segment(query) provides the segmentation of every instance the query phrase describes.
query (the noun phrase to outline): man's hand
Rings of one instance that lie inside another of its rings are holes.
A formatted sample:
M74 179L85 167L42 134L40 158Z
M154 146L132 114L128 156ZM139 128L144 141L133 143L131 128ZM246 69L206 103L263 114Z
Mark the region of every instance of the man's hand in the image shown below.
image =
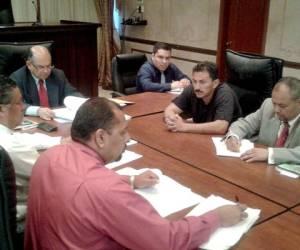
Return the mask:
M50 120L54 118L54 113L51 109L47 108L42 108L42 107L38 109L38 113L39 117L45 120Z
M171 89L174 89L181 88L181 84L180 81L173 81L171 84Z
M219 216L220 219L220 223L222 227L229 227L234 225L238 223L244 219L248 216L246 212L245 213L246 206L241 204L236 204L238 205L226 205L216 208L215 211Z
M241 155L241 159L244 161L249 162L247 163L258 161L267 161L268 157L268 149L260 148L254 148L245 152Z
M171 118L165 120L166 122L166 123L168 130L172 131L173 132L183 132L185 129L185 123L181 117L180 117L177 113L173 119L169 119Z
M190 80L185 78L181 79L180 82L181 88L184 88L190 85Z
M133 185L135 189L136 188L144 188L153 186L158 183L159 183L159 177L153 172L149 170L148 170L144 172L136 176L135 176Z
M190 81L188 79L184 78L184 79L179 80L181 81L173 81L171 84L171 89L184 88L190 85Z
M233 136L232 136L228 138L225 143L228 150L235 152L240 152L241 143L239 139Z

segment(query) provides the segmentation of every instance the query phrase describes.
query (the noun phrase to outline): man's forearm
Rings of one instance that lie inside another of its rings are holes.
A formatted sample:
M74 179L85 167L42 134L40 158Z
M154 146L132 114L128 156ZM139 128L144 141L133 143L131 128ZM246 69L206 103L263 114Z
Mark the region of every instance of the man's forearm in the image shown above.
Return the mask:
M185 123L184 126L184 131L182 132L200 133L203 134L225 134L228 128L228 121L218 120L216 121L204 123Z

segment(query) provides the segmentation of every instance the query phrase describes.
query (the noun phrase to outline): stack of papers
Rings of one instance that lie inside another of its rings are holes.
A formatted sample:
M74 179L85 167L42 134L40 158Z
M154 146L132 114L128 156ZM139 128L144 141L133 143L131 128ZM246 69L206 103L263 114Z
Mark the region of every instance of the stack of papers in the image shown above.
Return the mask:
M256 221L259 218L260 210L258 209L247 208L246 210L248 217L239 223L231 227L225 227L217 229L211 236L209 240L205 243L198 247L202 249L217 250L223 250L228 249L233 246L239 241L243 234L247 232ZM226 205L234 204L234 202L230 201L218 196L211 195L191 211L187 216L199 216L209 211L221 206Z
M192 206L199 203L205 199L203 197L193 192L188 188L184 186L167 176L163 175L159 169L149 169L147 168L138 170L131 168L125 168L116 172L122 175L137 175L147 170L150 170L156 173L159 177L159 183L152 187L140 189L135 189L135 192L142 196L151 203L151 204L162 217L168 216L173 213Z
M239 157L241 156L241 154L253 148L254 148L254 144L248 140L246 139L241 140L241 143L240 152L233 152L228 150L224 140L223 142L221 137L212 137L213 142L216 149L216 155L220 156Z
M107 168L112 169L122 165L138 159L142 157L142 155L136 153L131 151L125 150L125 151L122 155L121 159L118 161L110 163L105 165Z
M79 108L84 102L88 100L87 98L76 97L72 96L67 96L64 100L64 102L65 108L63 108L53 109L54 115L55 115L55 119L54 120L61 123L65 122L69 122L74 120L76 113ZM128 120L132 118L130 116L125 114L125 119Z

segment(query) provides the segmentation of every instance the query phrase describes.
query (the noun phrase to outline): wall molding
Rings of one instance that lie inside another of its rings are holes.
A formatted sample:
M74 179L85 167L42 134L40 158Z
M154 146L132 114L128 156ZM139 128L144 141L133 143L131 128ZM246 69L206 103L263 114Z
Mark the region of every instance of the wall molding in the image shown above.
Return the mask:
M191 52L216 56L217 54L216 50L205 49L203 48L199 48L188 46L181 45L168 43L173 49ZM158 41L143 39L125 36L120 36L121 40L144 44L153 45ZM284 60L284 67L296 69L300 70L300 63L291 61L288 61ZM172 58L181 60L194 63L198 63L198 61L196 60L187 59L185 58L172 56ZM130 50L135 51L143 53L149 53L151 54L152 52L136 49L132 49Z
M189 46L181 45L176 44L168 43L172 48L173 49L186 51L191 52L195 52L197 53L211 55L216 56L217 53L216 50L212 50L208 49L193 47ZM143 39L131 37L125 36L121 36L120 39L122 40L129 41L133 42L146 44L150 45L154 45L158 41Z
M196 64L200 61L184 58L182 57L172 56L172 59L177 59L183 61L194 63L196 63ZM151 52L149 51L143 50L132 48L131 49L131 53L134 52L138 52L146 54L150 54L151 56L152 52L151 50Z

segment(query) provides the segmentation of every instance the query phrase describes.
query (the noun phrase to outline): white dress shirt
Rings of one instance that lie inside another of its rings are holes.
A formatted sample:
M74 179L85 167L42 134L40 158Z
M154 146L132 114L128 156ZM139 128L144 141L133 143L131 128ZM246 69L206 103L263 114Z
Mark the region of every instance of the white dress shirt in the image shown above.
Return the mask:
M4 125L0 124L0 144L8 153L13 163L15 171L16 176L17 196L17 220L20 221L24 220L26 214L27 206L27 198L28 194L29 180L31 173L32 167L37 159L39 155L38 150L45 149L60 143L61 137L51 137L44 134L38 133L32 134L15 132L11 130Z
M28 106L25 111L25 115L34 116L38 116L38 108L39 110L40 106ZM32 74L32 76L34 80L38 91L39 91L39 79L37 78ZM44 80L44 84L43 84L45 89L47 90L46 83Z

